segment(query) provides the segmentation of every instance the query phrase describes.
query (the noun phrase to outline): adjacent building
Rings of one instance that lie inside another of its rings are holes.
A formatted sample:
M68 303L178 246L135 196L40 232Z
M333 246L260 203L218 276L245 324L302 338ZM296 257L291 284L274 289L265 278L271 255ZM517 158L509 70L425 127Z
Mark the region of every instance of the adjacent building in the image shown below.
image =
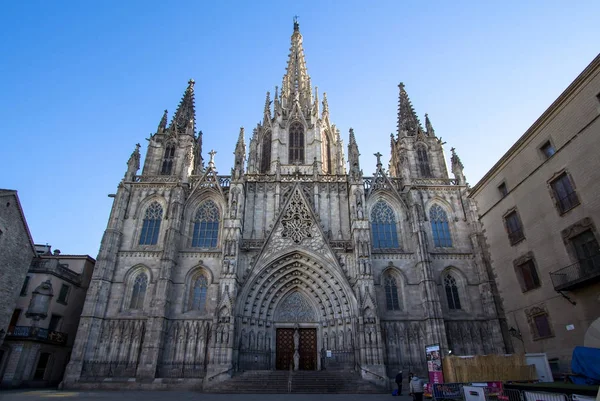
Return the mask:
M600 182L600 55L592 62L492 168L471 191L470 197L476 200L488 245L489 255L504 308L515 351L546 352L554 372L569 370L572 348L579 345L600 347Z
M0 189L0 284L0 330L0 345L6 334L17 299L32 259L35 255L34 245L16 190ZM5 350L0 347L0 363L4 359Z
M87 290L96 261L88 255L62 255L58 249L52 253L49 245L35 245L37 255L31 262L25 278L20 287L20 292L8 326L7 333L1 348L3 352L0 362L0 386L5 387L57 385L61 380L70 355Z
M423 128L412 106L404 85L400 84L397 133L391 136L380 135L382 146L390 146L391 158L387 169L380 153L370 156L372 176L360 168L358 143L350 129L347 165L341 134L333 123L325 92L321 98L308 75L299 25L295 21L286 72L273 97L267 92L260 123L252 131L247 152L244 128L240 130L230 175L219 174L215 152L202 153L202 134L197 130L192 79L169 125L166 111L149 141L140 175L140 145L132 152L124 179L119 183L64 382L67 387L104 386L200 386L228 378L237 370L285 370L354 369L371 381L395 375L400 368L426 373L425 346L433 344L462 355L505 352L505 347L490 279L483 259L482 236L474 204L468 197L462 163L453 151L451 178L446 167L442 143L426 114Z

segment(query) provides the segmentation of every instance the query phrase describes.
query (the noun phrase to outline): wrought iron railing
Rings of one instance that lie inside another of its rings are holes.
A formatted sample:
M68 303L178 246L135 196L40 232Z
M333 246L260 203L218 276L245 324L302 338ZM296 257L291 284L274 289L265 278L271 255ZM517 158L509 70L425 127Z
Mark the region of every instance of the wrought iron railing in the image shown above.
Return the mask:
M267 370L271 369L271 351L261 351L243 350L239 352L238 369L243 371L248 370Z
M559 291L564 290L568 290L575 287L580 286L592 280L600 279L600 255L595 255L597 256L582 260L574 264L562 268L550 274L555 290Z
M206 373L205 364L199 363L171 362L173 363L162 363L157 366L157 378L203 378Z
M138 364L137 362L121 361L83 361L81 378L96 378L125 377L131 378L136 376Z
M18 339L25 339L37 341L42 341L58 345L65 345L67 341L67 334L42 328L39 328L31 326L14 326L8 329L7 338Z

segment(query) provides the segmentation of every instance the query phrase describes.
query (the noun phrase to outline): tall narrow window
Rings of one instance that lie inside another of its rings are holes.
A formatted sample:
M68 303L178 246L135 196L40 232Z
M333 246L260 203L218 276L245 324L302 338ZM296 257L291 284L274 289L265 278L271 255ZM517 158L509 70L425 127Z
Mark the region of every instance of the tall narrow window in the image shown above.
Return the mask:
M327 132L324 133L325 138L325 142L324 157L323 163L325 170L326 168L325 173L330 174L332 174L331 150L331 143Z
M151 203L145 212L142 229L139 242L140 245L154 245L157 243L158 239L163 212L163 207L156 201Z
M551 185L558 209L562 214L569 210L580 204L579 200L567 173L562 173L561 175L551 182Z
M26 276L22 287L20 292L20 296L26 296L27 294L28 285L29 285L30 276Z
M375 205L371 213L371 225L373 240L373 247L376 249L399 248L398 238L395 217L393 212L389 205L380 199Z
M502 182L498 187L499 192L500 192L502 198L506 197L508 194L508 190L506 184L506 183Z
M144 301L147 289L148 281L148 277L146 273L142 272L137 275L134 281L133 286L130 304L130 309L136 310L143 309Z
M204 275L200 274L193 280L191 289L190 294L189 306L189 310L194 310L203 311L205 308L208 285L206 277Z
M429 215L431 223L433 238L435 247L452 247L452 241L450 233L447 213L438 205L433 205L429 211Z
M429 162L428 157L427 149L423 146L419 146L417 149L417 163L421 177L427 178L432 176Z
M581 270L584 276L592 273L600 271L600 247L592 231L588 230L570 239L575 251L579 264Z
M508 233L509 240L512 246L513 245L519 242L526 237L524 235L521 221L516 211L514 211L505 216L505 222Z
M540 287L540 282L535 265L533 260L530 259L520 264L515 266L515 271L523 292L525 292Z
M289 164L297 163L302 164L304 163L304 128L301 123L295 122L290 125L289 132Z
M451 275L449 274L445 276L444 281L445 290L449 309L454 310L461 310L461 304L456 279Z
M219 226L219 210L215 203L211 200L207 200L200 205L195 215L192 242L192 247L200 247L205 248L216 247L217 245Z
M269 131L264 134L262 142L262 151L261 164L260 169L261 173L268 173L270 168L271 160L271 142L272 140L271 131Z
M389 276L385 278L385 284L386 302L387 310L400 310L400 305L398 295L397 285L396 281L393 277Z
M174 163L175 149L175 144L171 143L166 146L162 164L161 173L161 175L170 175L172 171L173 161Z
M57 297L57 302L63 304L67 304L70 288L67 284L62 284L61 287L58 298Z

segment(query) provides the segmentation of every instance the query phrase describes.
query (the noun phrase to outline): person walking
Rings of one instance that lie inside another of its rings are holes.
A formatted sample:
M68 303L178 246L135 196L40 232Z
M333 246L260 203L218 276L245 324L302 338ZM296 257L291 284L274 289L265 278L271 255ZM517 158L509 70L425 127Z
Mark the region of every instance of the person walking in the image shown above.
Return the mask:
M409 390L410 392L413 396L415 401L423 401L423 392L424 394L423 381L416 375L414 375L410 381L409 386Z
M395 381L398 387L398 396L402 395L402 388L403 382L402 384L403 378L403 372L401 369L397 375L396 374Z

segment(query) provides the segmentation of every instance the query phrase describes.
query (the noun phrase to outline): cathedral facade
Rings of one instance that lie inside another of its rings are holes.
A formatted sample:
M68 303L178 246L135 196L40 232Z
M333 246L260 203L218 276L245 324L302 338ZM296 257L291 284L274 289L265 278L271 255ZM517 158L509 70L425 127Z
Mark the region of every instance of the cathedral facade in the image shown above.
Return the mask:
M219 174L214 151L202 153L202 133L195 130L194 83L192 79L169 125L166 112L149 141L141 173L139 144L131 155L125 176L118 186L64 382L68 388L117 377L140 383L156 383L171 379L199 385L225 380L236 372L252 370L311 370L330 369L353 370L370 380L394 375L400 368L426 373L425 346L439 343L442 351L465 355L504 352L499 317L481 244L482 237L475 206L469 198L461 160L452 153L452 179L447 172L441 139L437 137L427 115L422 128L402 83L399 87L398 133L391 137L391 160L385 169L380 154L373 155L375 174L366 176L360 166L358 145L351 128L346 158L340 132L332 122L325 93L321 101L308 76L299 26L295 21L286 73L272 100L267 91L262 121L252 132L247 153L244 128L240 130L230 175Z

